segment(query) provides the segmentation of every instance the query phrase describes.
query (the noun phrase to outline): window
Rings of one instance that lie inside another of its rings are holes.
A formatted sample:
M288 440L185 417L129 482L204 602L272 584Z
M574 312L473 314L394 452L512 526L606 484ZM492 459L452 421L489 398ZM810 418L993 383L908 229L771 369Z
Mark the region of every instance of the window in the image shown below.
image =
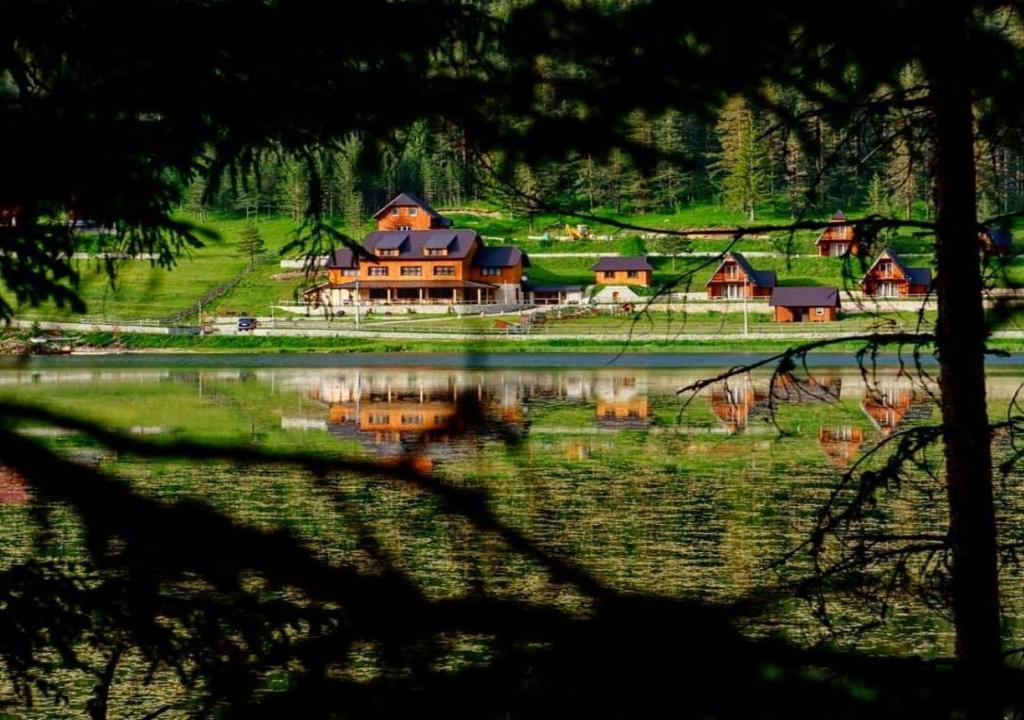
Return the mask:
M346 268L342 270L342 276L354 276L358 275L358 268Z
M418 212L418 208L412 207L408 210L409 217L413 217L417 216Z
M425 255L430 256L446 256L448 251L447 252L447 248L425 248Z
M402 414L400 417L401 425L419 425L423 423L423 414Z
M742 286L738 284L726 284L724 287L724 297L733 299L742 297Z
M632 271L627 271L627 278L636 278L638 277L638 273L637 271L631 270Z
M398 225L396 226L396 230L401 231L408 231L412 230L412 226L407 224L403 225Z
M375 266L368 269L369 276L387 276L389 273L387 267L381 266Z
M376 425L386 425L390 423L390 415L386 413L370 413L367 419L369 424Z
M481 273L484 276L499 276L501 273L501 268L497 267L483 267Z
M614 278L615 274L614 271L604 271L603 273L603 277L606 278Z
M893 263L889 261L884 261L879 263L878 270L880 275L884 277L888 277L892 276L893 272Z
M737 265L733 264L727 264L724 269L724 274L727 279L735 279L738 275L738 269Z
M433 269L433 274L436 276L455 276L455 266L435 266Z
M815 314L818 316L823 316L825 313L824 308L820 307L816 308L815 309Z
M397 249L377 249L377 256L399 256L399 250Z
M393 216L398 216L399 212L398 208L393 206L390 210L390 215Z
M422 276L422 267L418 266L404 266L400 268L400 276Z

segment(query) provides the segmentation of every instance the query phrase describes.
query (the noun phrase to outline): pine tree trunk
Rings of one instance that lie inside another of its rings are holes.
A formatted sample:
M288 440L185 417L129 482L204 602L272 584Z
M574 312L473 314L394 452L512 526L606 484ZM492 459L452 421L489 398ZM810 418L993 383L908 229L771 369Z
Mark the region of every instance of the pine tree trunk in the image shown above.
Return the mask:
M944 448L952 550L952 607L956 630L956 651L973 689L969 718L1000 718L994 699L996 679L1002 666L997 562L989 427L987 417L984 358L985 328L976 215L976 186L972 108L964 62L968 13L960 2L935 5L941 16L934 41L936 49L928 64L936 135L935 160L936 243L938 316L935 340L940 362L940 381Z

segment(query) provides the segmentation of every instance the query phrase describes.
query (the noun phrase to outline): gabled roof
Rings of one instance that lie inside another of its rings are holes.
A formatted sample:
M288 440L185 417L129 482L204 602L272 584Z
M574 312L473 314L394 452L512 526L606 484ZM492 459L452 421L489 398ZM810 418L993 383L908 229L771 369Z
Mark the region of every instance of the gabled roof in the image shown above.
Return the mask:
M448 253L444 258L435 257L431 259L460 259L467 257L473 244L478 241L476 232L472 230L416 230L412 231L377 231L369 233L363 241L364 248L371 254L375 254L378 248L399 249L399 255L379 257L380 260L424 258L423 250L427 243L438 236L451 239L447 245Z
M455 238L454 233L436 233L427 239L423 246L427 249L447 249L454 240Z
M439 224L445 227L450 227L451 221L438 213L424 200L414 193L406 192L402 192L385 205L374 214L374 218L378 219L394 206L399 206L410 207L414 206L420 208Z
M715 275L719 272L725 263L731 260L734 261L742 268L753 285L766 288L772 288L776 286L777 277L775 271L759 271L754 269L746 258L740 252L729 251L724 255L722 260L706 284L706 286L711 284Z
M335 250L331 255L327 264L327 268L338 268L347 269L356 267L356 256L352 249L344 247Z
M919 285L930 286L931 282L931 271L929 268L915 267L909 267L904 262L895 252L889 249L886 249L881 252L867 272L865 277L873 272L881 261L886 258L890 260L899 268L909 283Z
M982 231L987 235L992 246L997 247L1011 247L1013 238L1010 232L1002 228L993 226L986 226Z
M830 222L835 223L846 223L846 216L841 210L837 210L833 215L830 220Z
M595 272L616 271L653 271L653 267L649 263L645 257L603 257L594 265L590 269Z
M522 267L530 267L528 256L520 248L513 246L499 246L495 247L480 247L474 257L472 265L478 267L513 267L522 263Z
M769 306L800 307L840 307L839 290L834 287L776 287L773 291L769 302Z

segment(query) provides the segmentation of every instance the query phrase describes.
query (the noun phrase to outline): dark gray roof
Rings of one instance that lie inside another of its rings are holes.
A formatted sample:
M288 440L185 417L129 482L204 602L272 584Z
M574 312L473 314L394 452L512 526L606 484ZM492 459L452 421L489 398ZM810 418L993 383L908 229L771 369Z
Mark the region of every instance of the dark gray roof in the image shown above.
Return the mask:
M436 236L455 238L447 245L448 251L447 257L451 259L458 259L465 258L477 237L477 233L472 230L422 230L420 231L377 231L369 233L363 241L363 246L369 252L374 254L379 247L387 248L394 247L394 237L407 240L398 246L400 255L381 258L382 260L420 258L424 256L423 250L427 242Z
M422 209L432 218L444 226L449 228L451 221L438 213L424 200L416 194L409 192L403 192L394 198L375 213L374 217L379 218L393 206L416 206Z
M596 272L611 271L653 271L653 269L645 257L602 257L596 264L591 267L591 270Z
M393 250L399 249L404 245L408 238L408 232L390 232L379 238L374 248L380 250L382 249ZM447 247L447 241L444 246Z
M352 268L357 265L355 255L352 249L348 248L338 248L332 254L327 264L328 268Z
M754 269L746 258L739 252L730 251L726 253L721 262L712 274L712 279L709 279L706 286L711 284L713 278L727 261L732 260L736 262L744 271L755 286L769 288L775 287L776 283L776 273L773 271L759 271Z
M521 263L525 267L530 267L529 257L516 246L498 246L496 247L481 247L474 256L473 263L474 267L513 267Z
M845 214L841 210L837 210L831 218L831 222L838 223L845 222L846 218Z
M840 307L839 290L834 287L776 287L773 291L769 302L769 306L802 307Z
M453 233L435 233L424 242L424 247L428 249L446 249L454 241L455 237Z
M579 292L583 289L581 285L538 285L526 284L524 288L528 291L537 292Z
M998 247L1010 247L1012 244L1012 237L1011 233L1004 229L992 226L988 226L983 230L988 237L992 245Z

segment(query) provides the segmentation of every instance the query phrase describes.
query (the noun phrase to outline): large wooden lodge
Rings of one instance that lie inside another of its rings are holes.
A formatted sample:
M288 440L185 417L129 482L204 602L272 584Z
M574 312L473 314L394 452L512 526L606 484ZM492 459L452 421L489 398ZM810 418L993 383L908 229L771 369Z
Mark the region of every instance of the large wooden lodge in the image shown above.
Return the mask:
M519 305L524 303L523 271L530 259L516 246L487 247L475 230L453 229L450 221L439 214L422 199L410 193L402 193L375 213L377 229L367 235L359 249L339 248L332 253L327 263L328 281L304 292L307 303L335 308L353 304L480 305Z

